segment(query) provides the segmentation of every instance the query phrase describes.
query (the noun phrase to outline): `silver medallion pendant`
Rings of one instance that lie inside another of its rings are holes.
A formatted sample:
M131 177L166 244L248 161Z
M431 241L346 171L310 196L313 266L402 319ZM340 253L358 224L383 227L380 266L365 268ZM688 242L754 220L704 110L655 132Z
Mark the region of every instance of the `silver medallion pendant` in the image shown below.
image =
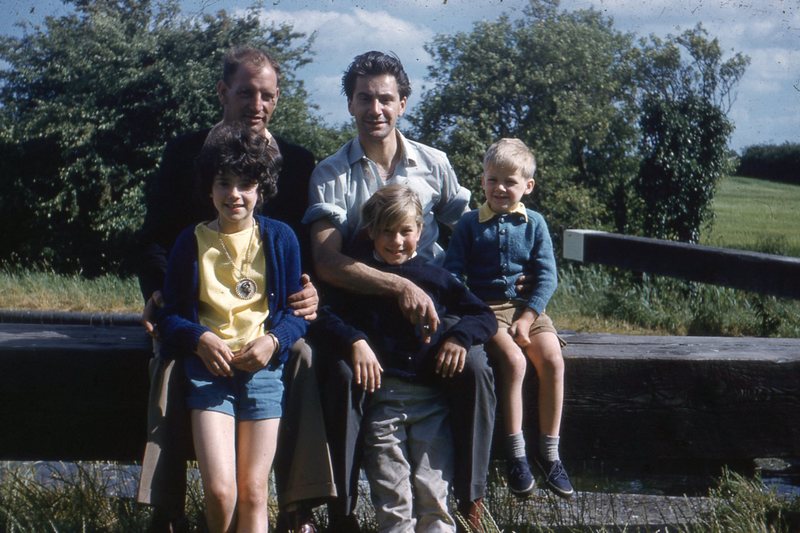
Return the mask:
M236 295L240 298L246 300L252 298L255 294L257 290L257 285L252 279L248 278L244 278L236 283L235 289Z

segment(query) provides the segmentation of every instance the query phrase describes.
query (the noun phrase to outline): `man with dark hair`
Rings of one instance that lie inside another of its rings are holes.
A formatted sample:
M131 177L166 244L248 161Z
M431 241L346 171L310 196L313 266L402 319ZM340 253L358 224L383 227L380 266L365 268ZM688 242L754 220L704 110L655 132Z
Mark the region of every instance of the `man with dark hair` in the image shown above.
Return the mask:
M146 302L142 324L154 336L155 356L151 363L151 389L148 417L148 438L137 500L154 506L153 530L169 531L182 526L186 484L186 460L191 452L187 413L184 406L183 377L180 366L160 357L154 319L156 311L162 304L161 293L168 254L179 232L186 227L214 217L215 213L210 197L201 194L195 160L213 127L178 137L167 144L159 170L146 192L147 215L139 235L140 255L139 281ZM221 124L243 124L269 139L269 150L282 159L277 196L265 205L263 214L286 223L297 233L304 258L304 268L308 268L308 230L300 222L306 206L309 177L314 167L314 157L309 151L273 135L267 128L280 96L279 82L280 70L277 62L266 53L253 47L239 47L228 52L224 58L223 75L216 88L223 112ZM286 405L280 431L276 465L277 493L282 510L294 510L300 502L335 496L326 437L320 430L323 424L317 384L308 346L301 340L294 345L285 369ZM302 291L288 298L296 314L311 319L315 318L318 299L313 286L305 275ZM285 511L282 516L285 528L307 533L315 531L307 516Z
M396 298L407 319L429 333L436 331L440 324L433 302L425 292L408 279L376 269L353 259L352 251L363 228L361 208L376 190L390 184L408 185L422 202L424 226L416 253L440 265L444 257L438 242L438 222L453 226L469 207L470 192L460 186L446 155L442 152L404 137L397 129L397 120L404 114L411 88L401 62L395 55L372 51L357 56L344 74L342 82L350 113L355 119L358 135L317 166L312 175L309 191L309 206L303 221L311 226L311 252L316 273L323 282L348 291ZM450 401L456 446L454 491L462 513L475 523L479 522L487 476L496 402L491 369L482 347L473 347L465 356L437 361L437 368ZM331 507L333 521L351 515L356 502L359 456L358 436L367 381L353 371L349 354L323 354L320 349L319 358L327 368L321 373L326 421L339 497Z

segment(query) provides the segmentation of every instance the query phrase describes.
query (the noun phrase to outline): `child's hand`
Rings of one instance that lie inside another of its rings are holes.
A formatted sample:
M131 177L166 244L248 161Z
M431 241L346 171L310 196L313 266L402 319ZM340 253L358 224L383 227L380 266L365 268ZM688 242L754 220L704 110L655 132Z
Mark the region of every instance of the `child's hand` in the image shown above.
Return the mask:
M201 359L206 367L213 375L220 376L232 376L233 372L229 364L233 357L233 353L227 345L218 336L211 332L207 331L200 336L195 352Z
M437 357L436 365L435 369L436 373L444 377L451 377L463 370L467 353L467 349L450 338L448 338L442 345L439 350Z
M253 373L267 366L274 354L276 349L276 345L274 339L271 335L265 335L248 343L240 350L236 353L231 361L231 365L240 370Z
M527 308L517 320L512 323L508 330L510 335L519 346L523 348L527 347L530 343L529 333L531 326L538 316L536 312L529 308Z
M381 387L381 374L383 370L375 354L366 341L362 339L355 342L352 347L352 359L355 383L362 386L365 391L372 392Z

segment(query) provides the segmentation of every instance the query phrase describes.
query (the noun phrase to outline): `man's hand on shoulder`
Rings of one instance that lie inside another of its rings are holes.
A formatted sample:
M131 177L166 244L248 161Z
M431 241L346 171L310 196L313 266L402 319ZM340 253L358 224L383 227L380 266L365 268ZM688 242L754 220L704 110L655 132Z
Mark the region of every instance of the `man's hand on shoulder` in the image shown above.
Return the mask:
M142 314L141 322L148 334L155 338L158 336L156 321L157 312L164 304L161 291L155 290L145 304Z

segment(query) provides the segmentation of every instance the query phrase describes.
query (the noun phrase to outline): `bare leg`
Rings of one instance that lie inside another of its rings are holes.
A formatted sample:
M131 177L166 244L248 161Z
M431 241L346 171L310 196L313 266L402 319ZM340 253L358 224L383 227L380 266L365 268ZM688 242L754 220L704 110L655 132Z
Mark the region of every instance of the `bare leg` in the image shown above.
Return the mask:
M237 494L236 484L235 429L235 419L229 415L213 411L191 410L191 416L194 445L203 483L208 528L211 533L227 533L234 531Z
M525 349L537 372L539 383L539 430L542 435L558 436L560 432L564 390L564 362L558 337L553 333L545 331L531 337L531 342Z
M237 531L248 532L268 532L268 521L267 502L269 494L268 480L275 454L280 418L262 420L242 421L237 424L238 435L236 464L238 497L237 506Z
M522 432L523 405L522 398L522 389L527 363L521 348L515 343L505 328L500 328L495 336L485 345L487 352L492 359L498 363L500 378L499 383L500 401L504 422L504 428L506 436Z

